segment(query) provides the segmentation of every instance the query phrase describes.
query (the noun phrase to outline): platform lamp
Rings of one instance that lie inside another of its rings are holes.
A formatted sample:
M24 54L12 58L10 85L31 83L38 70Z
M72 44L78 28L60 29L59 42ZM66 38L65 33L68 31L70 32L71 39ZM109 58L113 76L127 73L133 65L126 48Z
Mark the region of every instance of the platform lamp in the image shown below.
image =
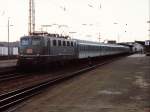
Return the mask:
M120 40L118 28L117 29L117 38L118 44L120 41ZM116 22L112 23L115 25L119 25L120 24Z

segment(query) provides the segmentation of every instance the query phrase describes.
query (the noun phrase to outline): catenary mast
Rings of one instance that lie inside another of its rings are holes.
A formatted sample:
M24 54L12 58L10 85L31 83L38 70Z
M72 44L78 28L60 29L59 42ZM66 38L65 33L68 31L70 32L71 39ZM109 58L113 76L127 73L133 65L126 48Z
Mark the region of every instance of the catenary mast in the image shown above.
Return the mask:
M27 27L29 27L28 31L29 35L32 35L35 31L35 5L34 0L29 0L29 26Z

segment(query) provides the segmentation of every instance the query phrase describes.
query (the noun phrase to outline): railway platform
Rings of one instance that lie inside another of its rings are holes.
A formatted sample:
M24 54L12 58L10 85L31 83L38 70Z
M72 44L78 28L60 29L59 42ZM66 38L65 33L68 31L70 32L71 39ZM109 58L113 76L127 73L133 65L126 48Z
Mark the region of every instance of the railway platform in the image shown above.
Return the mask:
M120 59L108 64L91 71L83 74L61 83L51 87L41 94L38 95L21 104L18 108L15 109L15 112L150 112L150 57L146 56L143 54L135 54L130 56L124 57Z
M3 68L16 66L17 60L18 59L11 59L9 60L0 60L0 68Z

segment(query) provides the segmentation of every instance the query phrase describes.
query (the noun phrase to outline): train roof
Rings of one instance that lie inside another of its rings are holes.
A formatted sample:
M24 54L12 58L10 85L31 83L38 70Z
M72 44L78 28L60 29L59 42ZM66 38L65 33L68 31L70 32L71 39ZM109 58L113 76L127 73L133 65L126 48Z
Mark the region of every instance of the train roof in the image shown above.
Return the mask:
M55 35L51 34L52 35L34 35L24 36L20 38L25 38L28 37L28 38L32 37L30 38L35 37L49 38L58 39L60 39L65 40L63 39L70 41L75 41L79 44L85 45L98 46L114 47L124 47L129 48L127 46L116 44L112 44L102 43L90 41L77 39L65 38L62 36L62 38L59 36L60 37L56 37L59 35L54 34Z
M52 35L30 35L20 37L22 38L32 38L36 37L47 38L55 39L68 40L72 41L74 40L69 37L70 36L65 36L54 34L50 34Z
M43 37L56 38L60 38L69 39L71 37L67 35L58 34L54 33L42 32L41 31L39 32L35 31L37 32L33 32L31 35L25 36L27 37L31 36L32 37L36 36Z
M101 46L114 47L124 47L129 48L127 46L116 44L112 44L102 43L89 41L81 40L77 40L77 39L75 40L79 43L77 44L88 45L97 46Z

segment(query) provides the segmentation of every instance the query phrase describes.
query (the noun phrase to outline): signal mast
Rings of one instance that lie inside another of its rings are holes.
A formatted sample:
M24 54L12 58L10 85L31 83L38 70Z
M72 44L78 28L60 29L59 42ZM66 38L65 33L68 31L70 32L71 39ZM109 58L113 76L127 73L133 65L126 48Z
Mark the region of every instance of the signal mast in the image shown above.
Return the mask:
M31 35L35 32L35 5L34 0L29 0L29 21L28 30L28 34Z

